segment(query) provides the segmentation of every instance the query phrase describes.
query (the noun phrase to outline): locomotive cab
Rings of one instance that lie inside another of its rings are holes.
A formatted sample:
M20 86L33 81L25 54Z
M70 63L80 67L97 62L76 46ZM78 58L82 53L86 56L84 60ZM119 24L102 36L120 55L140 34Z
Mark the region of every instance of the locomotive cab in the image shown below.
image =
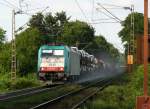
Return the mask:
M60 49L48 48L48 50L45 46L45 48L40 49L39 53L38 66L39 78L42 80L52 80L63 79L64 75L64 63L65 65L64 49Z

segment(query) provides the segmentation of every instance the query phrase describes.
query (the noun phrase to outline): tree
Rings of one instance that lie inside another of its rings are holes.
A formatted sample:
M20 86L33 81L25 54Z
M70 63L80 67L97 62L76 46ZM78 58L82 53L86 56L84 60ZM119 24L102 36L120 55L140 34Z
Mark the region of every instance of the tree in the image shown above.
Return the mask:
M10 58L9 60L10 56L10 53L9 44L5 43L4 45L5 37L6 30L5 32L1 27L0 29L0 73L2 73L3 71L3 73L8 71L9 69L9 62Z
M132 38L131 33L132 29L131 24L131 16L135 15L134 16L134 23L135 21L134 26L135 30L134 31L136 35L138 34L142 35L143 34L144 22L143 18L144 18L142 13L132 13L131 15L130 13L122 24L123 28L119 33L119 36L122 40L122 42L126 42L127 40L127 44L131 39Z
M127 40L127 44L131 39L132 37L130 33L131 33L132 28L131 27L131 16L134 16L134 30L135 36L143 36L144 24L144 17L142 13L134 12L136 13L129 14L125 20L122 24L123 29L118 33L120 38L122 39L122 42L126 42ZM150 27L150 23L149 21L149 25ZM149 32L150 34L150 30L149 28Z
M3 43L2 49L0 51L0 73L6 73L10 72L11 67L10 69L11 63L11 43L5 43L4 45Z
M91 43L94 38L94 28L89 25L85 22L83 22L76 20L78 21L74 21L66 23L66 25L64 25L64 29L62 35L62 40L65 44L70 46L74 45L75 46L77 42L79 44L79 48L81 49L86 46L90 41Z
M95 36L93 42L92 43L86 50L92 54L94 54L98 56L100 56L102 54L109 55L109 58L112 58L110 59L114 58L114 59L119 56L120 53L119 52L113 45L106 41L107 40L103 37L105 36L99 35L101 36Z
M34 28L29 28L27 29L23 32L19 34L16 38L17 54L17 63L18 71L22 73L36 72L37 61L38 57L37 58L38 50L41 45L40 33L39 33L38 29Z
M41 31L43 31L44 27L43 21L44 17L42 13L37 13L35 16L34 14L30 20L28 25L31 27L39 29Z
M5 35L6 31L4 31L1 27L0 30L0 46L3 42L4 44L5 39Z
M134 32L135 40L137 36L138 37L143 36L144 28L144 17L142 13L134 12L136 13L129 14L125 20L122 24L123 29L122 27L122 29L118 34L124 44L125 50L125 54L127 55L128 48L128 44L129 44L132 38L131 33L132 28L131 25L131 16L134 16ZM149 26L150 28L150 20L149 22ZM149 28L149 33L150 33L150 29Z
M63 11L61 12L58 13L58 11L53 17L52 13L48 13L45 15L44 15L41 13L37 13L37 15L33 15L29 22L29 26L35 28L35 27L40 31L42 39L43 39L43 44L46 44L52 42L57 42L58 39L59 41L62 35L63 28L65 24L66 23L67 23L70 18L71 17L67 17L65 12Z

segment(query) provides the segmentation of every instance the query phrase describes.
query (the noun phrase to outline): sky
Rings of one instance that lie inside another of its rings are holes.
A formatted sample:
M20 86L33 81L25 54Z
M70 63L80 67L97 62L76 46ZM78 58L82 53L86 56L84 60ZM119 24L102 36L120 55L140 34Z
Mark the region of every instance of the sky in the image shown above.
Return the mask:
M11 28L12 9L15 9L16 11L21 8L26 14L20 14L16 15L16 29L20 27L26 23L30 19L32 15L39 11L43 11L43 13L50 12L54 13L64 11L66 12L68 16L71 16L71 21L78 20L85 21L95 28L95 34L98 35L103 35L106 39L108 42L112 43L115 47L119 49L120 52L123 52L124 50L121 40L118 36L118 32L122 29L121 24L117 22L113 19L110 19L111 15L103 9L100 5L109 10L114 15L119 19L123 21L131 11L123 9L122 7L129 7L133 4L135 8L135 11L143 13L144 0L0 0L0 14L1 12L0 21L0 27L7 31L6 35L7 40L10 41L11 39L11 34L12 26ZM22 1L20 6L19 1ZM149 7L150 5L150 0L149 1ZM98 3L100 4L99 6ZM150 16L150 11L149 14Z

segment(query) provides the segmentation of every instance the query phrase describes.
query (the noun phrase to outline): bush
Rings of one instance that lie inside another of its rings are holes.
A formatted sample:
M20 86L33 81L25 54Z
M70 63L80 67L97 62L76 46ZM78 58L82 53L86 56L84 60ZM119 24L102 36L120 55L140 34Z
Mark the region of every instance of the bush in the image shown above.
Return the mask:
M30 87L37 86L37 82L36 84L34 81L26 79L28 78L23 77L24 78L20 78L13 82L11 82L11 84L10 88L13 89L20 89Z
M0 92L6 92L12 90L20 89L24 88L37 86L41 85L39 81L37 79L36 75L32 73L29 74L23 77L17 76L16 80L14 80L14 81L10 79L10 74L8 73L6 74L2 73L4 74L0 74Z

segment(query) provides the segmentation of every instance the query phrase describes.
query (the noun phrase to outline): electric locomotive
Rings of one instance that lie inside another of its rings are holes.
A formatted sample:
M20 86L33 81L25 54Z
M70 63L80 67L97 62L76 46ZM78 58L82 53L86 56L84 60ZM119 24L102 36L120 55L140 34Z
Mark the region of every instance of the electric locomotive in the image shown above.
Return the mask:
M75 77L80 75L80 56L78 52L73 49L72 49L67 46L54 46L44 45L40 47L38 54L38 75L39 79L44 81L49 80L53 81L62 80L67 80L69 78Z
M87 53L86 51L82 50L78 50L78 48L76 47L70 47L62 45L45 45L41 46L38 52L38 72L37 74L39 79L45 81L52 81L50 82L59 81L74 80L78 78L81 74L81 73L85 73L89 71L94 71L97 67L98 69L98 59L94 57L94 56Z

